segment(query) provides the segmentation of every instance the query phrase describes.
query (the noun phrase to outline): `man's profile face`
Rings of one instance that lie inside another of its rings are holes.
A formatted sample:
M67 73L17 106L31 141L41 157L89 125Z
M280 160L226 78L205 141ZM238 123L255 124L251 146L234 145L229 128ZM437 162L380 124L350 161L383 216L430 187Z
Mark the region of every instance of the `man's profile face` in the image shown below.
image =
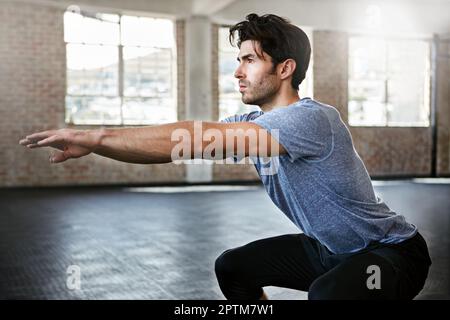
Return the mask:
M281 82L277 74L273 68L271 57L261 50L259 42L250 40L241 42L240 51L238 56L239 66L236 70L234 75L239 81L239 90L242 95L242 101L246 104L258 105L260 107L270 102L279 90ZM258 57L256 50L263 56Z

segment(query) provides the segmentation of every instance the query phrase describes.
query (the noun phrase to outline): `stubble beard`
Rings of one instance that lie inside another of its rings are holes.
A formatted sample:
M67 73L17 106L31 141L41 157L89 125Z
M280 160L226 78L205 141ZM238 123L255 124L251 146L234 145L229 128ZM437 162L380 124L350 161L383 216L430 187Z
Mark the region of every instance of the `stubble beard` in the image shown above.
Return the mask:
M251 105L255 105L260 106L265 104L271 100L277 93L278 89L274 80L275 76L271 74L266 74L263 78L259 80L256 86L251 84L248 85L246 90L242 94L242 99L243 103Z

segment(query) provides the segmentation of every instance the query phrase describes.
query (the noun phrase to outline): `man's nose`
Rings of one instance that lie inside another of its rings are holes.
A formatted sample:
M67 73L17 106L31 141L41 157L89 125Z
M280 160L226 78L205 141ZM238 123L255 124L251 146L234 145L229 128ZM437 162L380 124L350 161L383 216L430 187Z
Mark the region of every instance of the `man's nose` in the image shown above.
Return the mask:
M244 74L241 67L240 66L235 70L234 77L239 79L244 78Z

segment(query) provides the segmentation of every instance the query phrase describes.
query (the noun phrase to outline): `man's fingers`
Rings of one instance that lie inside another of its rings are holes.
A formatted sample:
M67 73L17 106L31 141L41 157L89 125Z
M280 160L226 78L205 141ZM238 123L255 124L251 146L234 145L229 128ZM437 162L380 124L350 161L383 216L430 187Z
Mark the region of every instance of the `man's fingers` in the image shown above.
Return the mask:
M26 146L30 144L34 144L35 142L29 139L26 138L21 140L18 142L22 145Z
M19 142L19 143L24 146L31 148L33 148L37 146L38 146L36 142L25 139L24 139Z
M34 133L25 137L25 138L20 140L19 143L19 144L24 145L26 146L30 144L34 144L38 142L39 141L52 136L55 135L56 131L54 130L50 130L52 131L46 131Z
M64 138L60 136L56 135L55 135L39 141L35 144L39 147L54 146L55 146L59 143L64 142Z
M34 133L30 135L26 136L26 138L32 141L38 141L51 136L55 135L55 130L51 130L49 131L45 131Z
M20 144L27 147L31 149L36 148L50 146L54 148L58 149L62 151L64 150L64 138L55 135L55 136L50 137L36 142L31 141L27 139L23 139L19 141Z
M33 148L49 146L55 146L56 148L56 144L63 141L63 138L59 136L56 135L42 140L35 141L28 139L21 140L20 143L21 144L29 148Z

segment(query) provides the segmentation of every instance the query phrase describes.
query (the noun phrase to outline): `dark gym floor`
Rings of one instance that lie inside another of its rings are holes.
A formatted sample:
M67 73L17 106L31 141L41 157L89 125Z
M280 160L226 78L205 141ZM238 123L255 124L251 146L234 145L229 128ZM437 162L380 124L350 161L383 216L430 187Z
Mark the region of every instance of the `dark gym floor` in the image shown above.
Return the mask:
M299 233L297 229L272 203L261 186L210 186L131 188L113 187L0 189L0 299L223 299L214 274L214 262L216 257L227 248L238 246L257 239L288 233ZM411 222L417 225L428 243L433 263L426 285L417 299L449 299L450 180L374 181L376 191L391 208L404 215ZM267 287L266 291L271 299L306 299L307 293L283 288ZM69 290L67 286L67 268L72 265L79 266L81 273L81 290Z

